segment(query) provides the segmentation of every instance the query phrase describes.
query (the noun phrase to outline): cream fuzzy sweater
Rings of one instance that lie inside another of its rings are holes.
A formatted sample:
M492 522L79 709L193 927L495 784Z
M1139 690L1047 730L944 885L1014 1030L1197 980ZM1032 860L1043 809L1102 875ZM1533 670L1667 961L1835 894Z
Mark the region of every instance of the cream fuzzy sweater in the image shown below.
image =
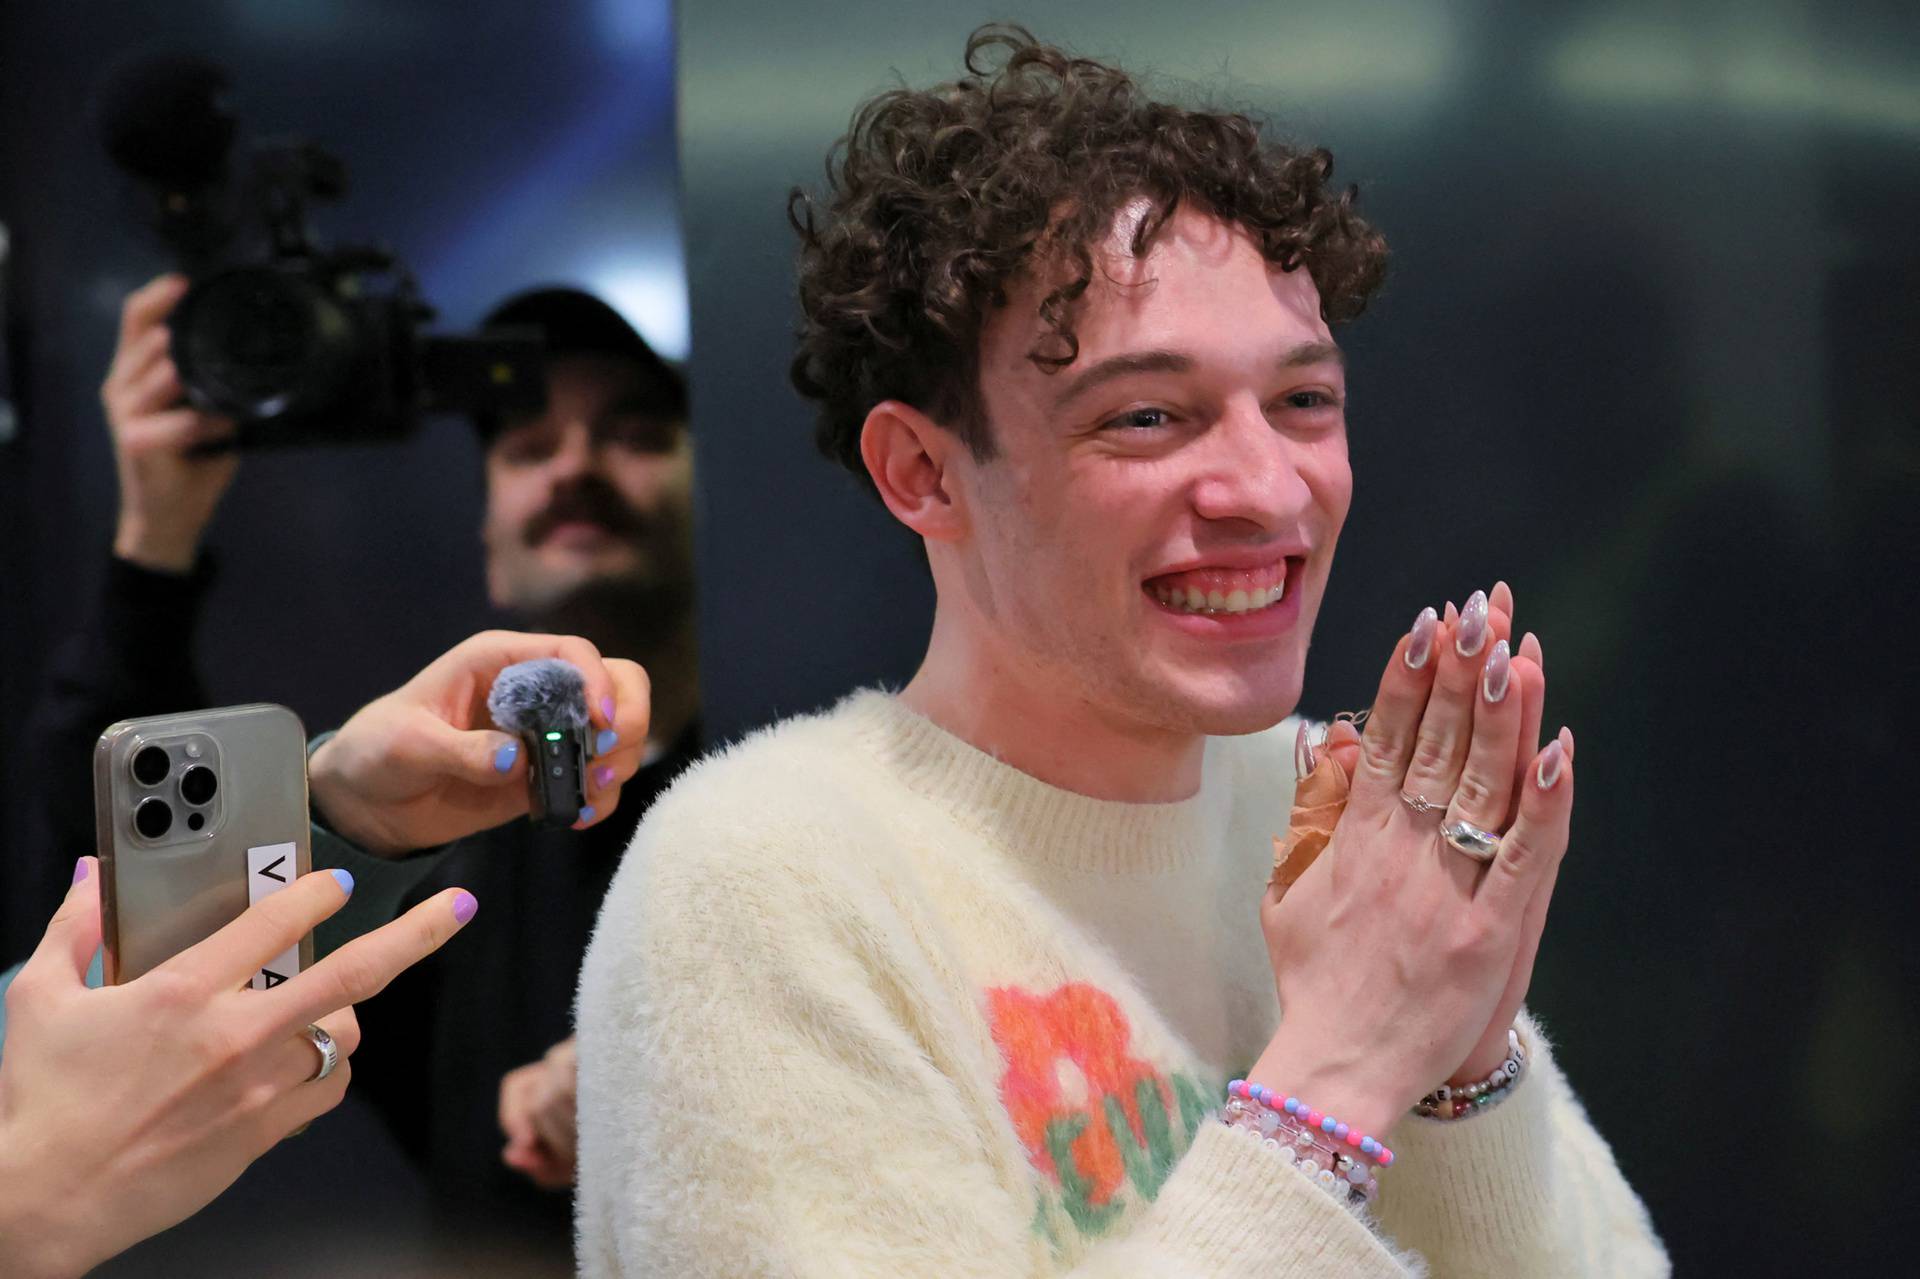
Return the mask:
M1291 722L1263 735L1209 741L1200 793L1185 802L1134 806L1057 790L972 748L882 693L862 692L825 715L790 719L696 765L650 810L608 895L582 974L579 1005L579 1267L588 1276L1181 1276L1390 1275L1530 1276L1666 1274L1666 1258L1645 1214L1536 1033L1531 1072L1505 1104L1459 1124L1406 1118L1389 1136L1397 1152L1371 1225L1254 1142L1213 1120L1226 1081L1258 1057L1280 1016L1255 909L1292 802Z

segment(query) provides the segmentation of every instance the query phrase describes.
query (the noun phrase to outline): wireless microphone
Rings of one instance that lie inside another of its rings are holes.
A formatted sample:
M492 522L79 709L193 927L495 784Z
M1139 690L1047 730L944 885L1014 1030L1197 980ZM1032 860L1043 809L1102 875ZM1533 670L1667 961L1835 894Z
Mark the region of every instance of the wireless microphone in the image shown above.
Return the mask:
M588 715L583 677L577 667L562 659L546 658L517 663L502 670L493 683L486 705L497 727L520 738L527 761L530 819L537 828L563 828L573 826L585 805Z

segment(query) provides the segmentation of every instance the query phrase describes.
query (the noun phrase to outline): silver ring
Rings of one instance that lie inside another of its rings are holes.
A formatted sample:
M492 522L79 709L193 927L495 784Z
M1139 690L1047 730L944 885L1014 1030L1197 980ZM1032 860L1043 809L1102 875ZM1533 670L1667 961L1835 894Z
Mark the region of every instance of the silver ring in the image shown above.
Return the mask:
M1448 846L1478 862L1489 863L1497 856L1501 836L1460 820L1455 820L1444 825L1441 829L1441 837Z
M1403 790L1400 794L1401 801L1417 814L1424 815L1439 812L1444 812L1447 807L1446 803L1436 803L1418 794L1411 794Z
M335 1041L327 1031L315 1024L309 1024L302 1032L319 1054L321 1058L317 1072L309 1078L308 1082L316 1082L326 1079L337 1067L339 1060L339 1052Z
M1312 721L1303 719L1296 738L1294 758L1297 781L1303 781L1312 774L1317 764L1317 749L1326 744L1330 725L1324 722Z

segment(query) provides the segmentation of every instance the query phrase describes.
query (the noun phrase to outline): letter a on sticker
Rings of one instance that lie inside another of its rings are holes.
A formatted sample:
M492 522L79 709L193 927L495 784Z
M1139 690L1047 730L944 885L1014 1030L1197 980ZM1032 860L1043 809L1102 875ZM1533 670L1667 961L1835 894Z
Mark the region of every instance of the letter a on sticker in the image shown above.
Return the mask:
M269 969L262 968L261 974L264 984L263 988L270 989L285 982L287 978Z

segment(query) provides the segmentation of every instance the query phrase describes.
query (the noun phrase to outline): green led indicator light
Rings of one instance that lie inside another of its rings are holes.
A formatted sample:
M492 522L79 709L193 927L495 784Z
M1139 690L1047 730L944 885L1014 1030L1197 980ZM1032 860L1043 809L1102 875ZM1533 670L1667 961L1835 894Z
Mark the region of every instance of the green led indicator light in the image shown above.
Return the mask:
M559 731L550 731L545 734L545 740L556 742L562 740L564 734Z

